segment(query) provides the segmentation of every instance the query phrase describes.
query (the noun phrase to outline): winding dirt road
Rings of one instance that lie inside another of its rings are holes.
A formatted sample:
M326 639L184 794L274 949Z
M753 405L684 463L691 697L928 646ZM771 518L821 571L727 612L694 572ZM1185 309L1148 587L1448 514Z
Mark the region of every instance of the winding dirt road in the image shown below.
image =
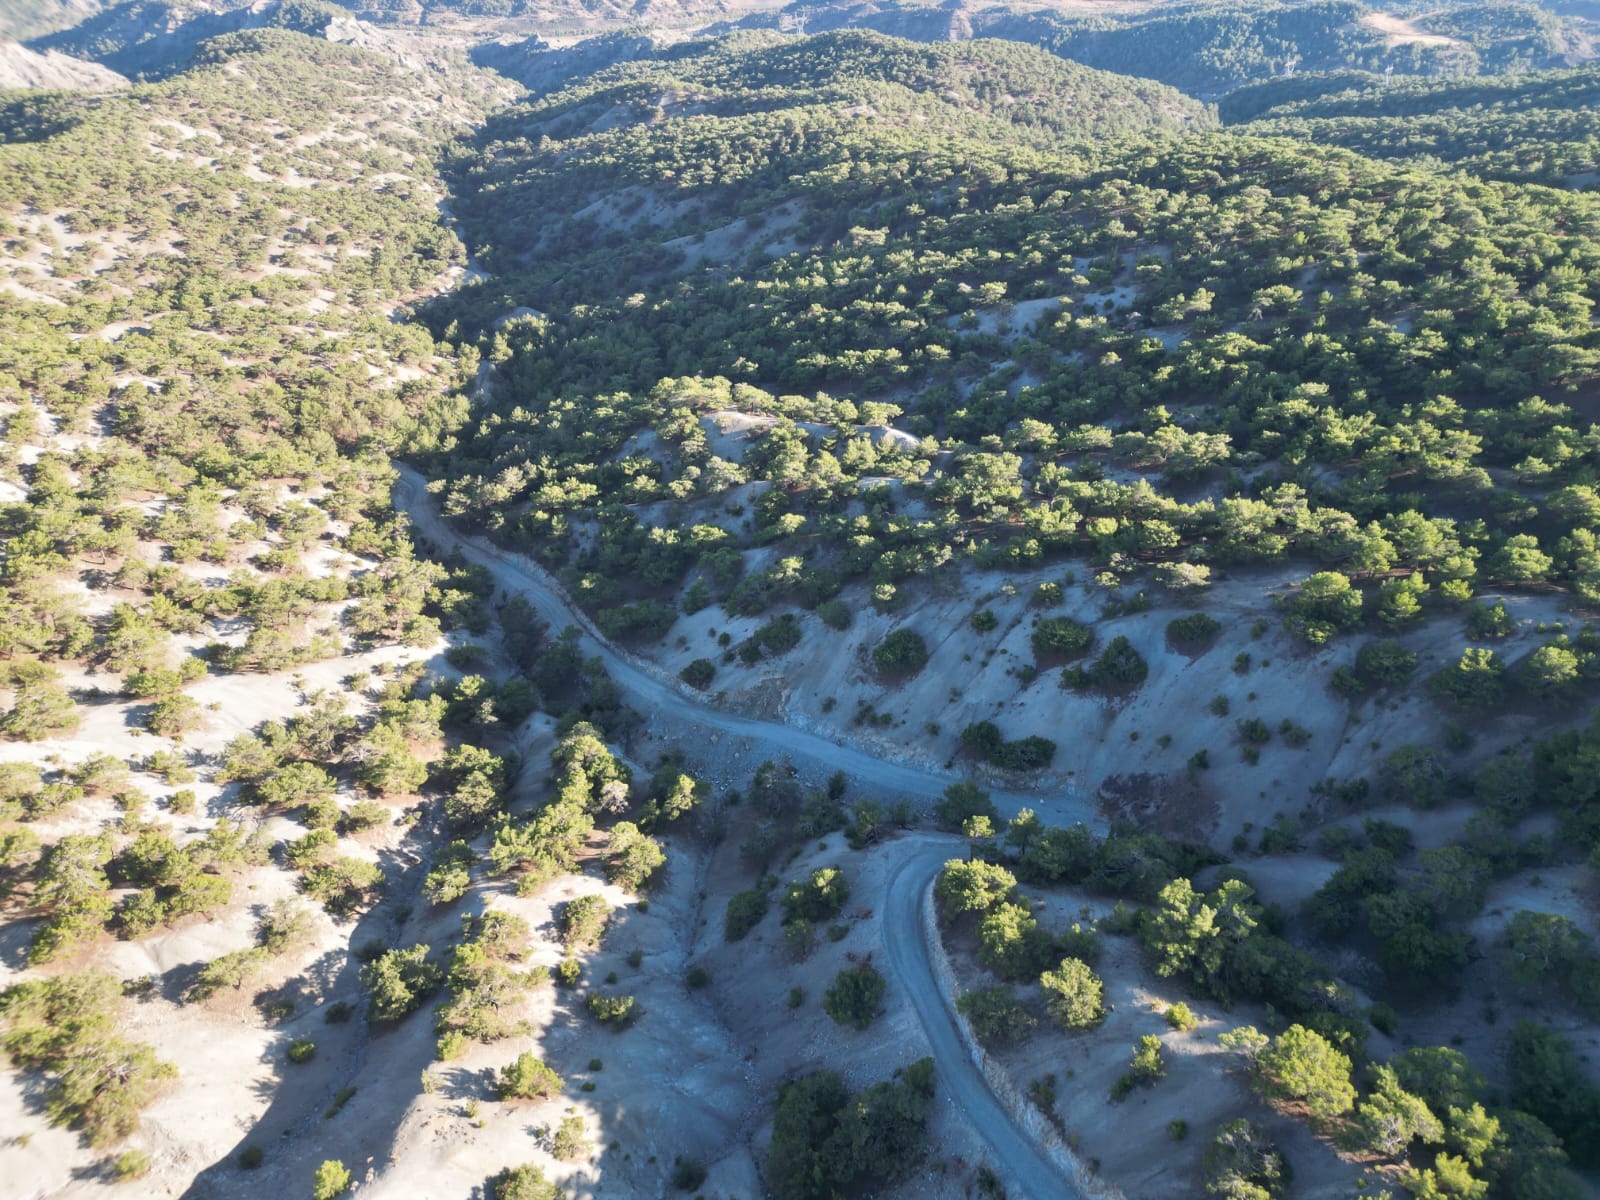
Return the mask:
M995 1168L1006 1180L1009 1196L1027 1195L1037 1200L1085 1200L1063 1171L1018 1125L975 1063L968 1044L937 983L925 930L924 906L931 904L931 885L944 864L952 857L951 846L913 846L890 873L883 922L886 933L884 962L889 975L903 987L919 1019L945 1089L970 1125L987 1143L995 1158ZM909 936L889 936L889 931L901 931Z
M961 775L886 760L854 747L780 722L749 718L712 706L622 651L599 635L589 618L566 599L557 581L530 559L453 529L432 504L422 476L412 468L398 465L399 478L394 487L394 506L408 514L419 534L442 548L458 550L465 558L489 570L502 590L524 597L555 633L571 625L581 630L584 653L601 657L618 686L643 710L666 712L681 720L770 747L772 754L819 769L824 774L841 771L878 792L883 799L933 800ZM1070 792L1028 793L991 790L991 797L1004 814L1013 814L1022 807L1048 804L1051 819L1098 822L1092 807Z
M828 772L840 770L891 798L936 799L958 777L882 760L863 751L781 723L747 718L699 702L602 639L587 618L566 600L552 577L526 558L453 530L430 502L422 475L403 465L393 493L396 507L409 515L419 534L442 547L450 547L490 571L500 588L525 598L554 631L573 625L581 629L585 653L601 656L617 685L641 708L667 712L699 727L741 737L771 749L772 755L803 761ZM996 1168L1006 1177L1012 1197L1024 1194L1038 1200L1079 1200L1081 1195L1055 1163L1017 1124L980 1071L938 985L925 935L924 912L934 878L952 854L952 846L907 842L905 854L889 876L884 928L911 936L886 937L885 960L892 978L904 989L921 1023L947 1093L994 1154ZM1040 799L1020 794L993 792L998 807L1011 812Z

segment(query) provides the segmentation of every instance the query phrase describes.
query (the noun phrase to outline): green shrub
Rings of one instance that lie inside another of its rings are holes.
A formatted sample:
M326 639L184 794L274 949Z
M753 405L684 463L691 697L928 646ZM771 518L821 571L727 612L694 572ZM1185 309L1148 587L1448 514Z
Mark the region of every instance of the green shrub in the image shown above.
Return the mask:
M245 1147L241 1152L238 1159L238 1164L242 1169L249 1170L259 1169L264 1159L264 1151L261 1146L252 1144Z
M909 675L921 670L927 663L929 654L923 637L913 630L902 628L889 633L872 652L873 663L886 674Z
M1166 627L1166 634L1173 646L1186 652L1197 653L1209 648L1222 628L1221 622L1204 613L1196 613L1185 617L1172 620Z
M324 1112L324 1119L329 1120L337 1117L350 1100L357 1094L358 1090L355 1086L346 1086L338 1090L329 1106Z
M1313 645L1323 645L1339 634L1358 625L1362 618L1363 601L1360 592L1353 587L1349 578L1337 571L1324 571L1312 575L1300 583L1297 591L1282 602L1286 625L1290 631Z
M885 979L870 964L864 963L855 967L841 970L825 994L823 1004L824 1011L836 1022L860 1030L868 1028L877 1015L886 987Z
M1179 1031L1190 1031L1197 1027L1199 1021L1186 1003L1180 1002L1169 1007L1164 1014L1165 1022L1173 1029Z
M1293 1025L1273 1039L1271 1045L1260 1053L1257 1063L1257 1079L1259 1090L1273 1099L1302 1101L1314 1118L1331 1119L1349 1111L1354 1105L1356 1093L1350 1079L1352 1062L1321 1035L1300 1025Z
M900 1177L922 1156L934 1092L934 1069L931 1059L924 1059L896 1073L896 1082L879 1082L853 1095L836 1072L817 1072L780 1087L765 1177L777 1200L817 1200L821 1197L865 1194Z
M135 1149L119 1154L112 1164L112 1175L117 1182L126 1182L141 1178L147 1174L151 1167L151 1158L145 1151Z
M1502 699L1505 689L1505 664L1494 651L1482 648L1470 647L1464 650L1458 662L1439 671L1428 682L1429 689L1443 701L1470 712L1480 712L1493 707Z
M381 1021L398 1020L418 1007L437 990L443 979L443 971L427 961L429 946L419 944L403 949L389 950L362 966L359 972L360 983L369 994L372 1018Z
M708 659L700 658L692 661L680 671L680 678L685 682L698 689L704 689L711 683L715 675L715 665Z
M290 1045L287 1052L288 1059L291 1063L300 1064L308 1062L316 1055L316 1043L304 1037L293 1040Z
M335 1160L326 1160L318 1167L313 1180L312 1200L332 1200L348 1191L352 1183L351 1175L342 1162Z
M1479 641L1504 639L1516 630L1516 622L1507 611L1503 601L1497 600L1491 607L1478 603L1473 603L1468 606L1466 614L1466 630L1468 638Z
M1029 736L1018 740L1004 742L990 754L990 760L993 765L1009 770L1024 771L1040 770L1049 765L1053 760L1057 747L1055 742L1039 736Z
M1242 741L1249 745L1261 745L1271 740L1271 731L1264 721L1259 718L1240 719L1236 724L1236 728Z
M18 740L37 741L69 733L79 727L79 714L70 694L63 688L48 682L29 682L22 685L15 695L12 708L0 718L0 736Z
M540 1169L534 1164L525 1164L520 1166L504 1169L490 1180L489 1189L492 1200L562 1200L563 1194L559 1188L548 1180Z
M582 1117L574 1112L564 1117L551 1139L551 1154L560 1161L572 1161L582 1156L586 1144L585 1127Z
M146 719L146 724L150 731L160 736L177 737L197 729L202 722L203 712L198 703L189 696L179 693L159 699L152 707Z
M592 947L599 944L610 918L610 903L600 894L590 894L565 902L556 920L563 944L569 954L574 950Z
M840 631L848 630L853 621L853 614L849 606L839 599L832 599L819 604L815 610L819 618L830 628Z
M1135 1046L1128 1071L1118 1078L1111 1091L1113 1099L1121 1100L1137 1087L1150 1084L1163 1077L1166 1071L1160 1039L1152 1035L1143 1035Z
M797 619L793 614L785 613L757 629L750 639L751 644L774 655L779 655L793 649L801 640L802 630Z
M1362 684L1369 688L1390 688L1401 687L1410 681L1417 664L1417 655L1401 643L1391 640L1380 640L1364 644L1356 655L1355 671Z
M1021 771L1042 769L1053 760L1057 745L1048 739L1037 736L1030 736L1014 741L1005 740L1000 730L993 722L986 720L970 724L962 731L961 740L964 747L982 756L992 764L1004 769Z
M957 999L957 1008L968 1021L979 1040L987 1043L1004 1041L1024 1037L1037 1025L1037 1019L1020 1004L1011 988L1003 986L965 992Z
M561 1091L562 1083L559 1075L531 1052L525 1051L512 1062L501 1069L496 1080L496 1093L502 1099L544 1099Z
M1096 686L1108 688L1130 686L1143 682L1148 674L1148 664L1125 636L1120 635L1111 641L1091 668L1091 678Z
M1052 1018L1065 1029L1080 1030L1096 1027L1106 1016L1103 983L1086 963L1076 958L1064 958L1057 969L1043 972L1040 981L1047 1008Z
M1288 1161L1274 1143L1247 1119L1241 1118L1221 1126L1205 1153L1203 1166L1207 1192L1224 1200L1276 1200L1286 1194L1292 1175Z
M831 919L841 912L850 895L850 886L838 867L816 869L805 882L790 882L781 900L786 922L797 917L815 923Z
M1036 658L1043 662L1068 660L1085 654L1094 642L1093 630L1068 617L1063 616L1039 619L1030 637L1030 643Z
M609 995L594 993L588 997L587 1006L591 1014L603 1024L619 1030L631 1025L644 1015L644 1008L632 995Z

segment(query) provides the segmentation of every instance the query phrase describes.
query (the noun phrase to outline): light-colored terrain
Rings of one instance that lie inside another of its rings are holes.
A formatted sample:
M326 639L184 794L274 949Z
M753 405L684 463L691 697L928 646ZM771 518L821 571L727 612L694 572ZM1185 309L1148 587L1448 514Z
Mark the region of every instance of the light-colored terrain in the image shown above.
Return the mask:
M1362 16L1361 23L1384 34L1386 43L1391 46L1412 44L1426 46L1464 46L1459 40L1448 36L1429 33L1416 27L1413 21L1389 13L1373 12Z
M128 82L123 76L98 64L77 59L53 50L42 52L33 51L14 41L0 40L0 89L21 88L95 91L125 86Z

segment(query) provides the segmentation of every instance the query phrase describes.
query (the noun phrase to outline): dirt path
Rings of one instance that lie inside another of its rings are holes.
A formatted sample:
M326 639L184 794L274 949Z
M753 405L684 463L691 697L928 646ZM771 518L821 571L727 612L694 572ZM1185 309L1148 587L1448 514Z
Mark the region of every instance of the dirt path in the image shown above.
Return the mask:
M445 550L454 550L490 571L500 589L523 596L555 633L571 625L581 630L584 653L601 656L618 687L643 710L670 713L675 719L769 747L768 757L784 756L827 773L842 771L884 799L933 800L962 776L882 759L859 749L783 723L750 718L716 708L604 639L587 616L573 606L550 576L526 557L454 531L431 504L421 475L412 468L399 465L400 477L394 488L394 506L409 515L419 533ZM1052 817L1099 823L1093 804L1052 787L1049 797ZM1043 793L991 791L991 797L1004 814L1040 804Z
M435 511L419 473L402 465L394 491L395 507L408 513L418 532L443 548L453 548L491 572L500 588L523 596L554 631L573 624L582 630L585 652L601 655L619 688L636 704L651 710L667 709L684 722L759 742L773 753L843 771L886 796L928 800L939 796L956 777L889 762L782 723L749 719L699 702L601 638L586 617L569 604L549 575L521 556L455 532ZM889 974L906 992L922 1026L945 1089L945 1099L956 1105L989 1147L1015 1190L1040 1200L1078 1200L1078 1195L1035 1143L1017 1127L976 1066L962 1034L944 1002L931 963L920 910L939 870L952 855L949 846L910 845L905 860L895 867L890 881L886 927L916 934L886 939ZM1019 794L993 793L997 806L1013 812L1031 799ZM1094 819L1088 805L1081 805L1085 821Z

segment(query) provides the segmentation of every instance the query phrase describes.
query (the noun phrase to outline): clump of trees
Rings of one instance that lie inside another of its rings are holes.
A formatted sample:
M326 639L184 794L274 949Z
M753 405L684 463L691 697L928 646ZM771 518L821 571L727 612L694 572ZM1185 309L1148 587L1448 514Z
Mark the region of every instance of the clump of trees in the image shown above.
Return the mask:
M125 1039L117 1033L118 1015L123 1005L121 984L108 974L89 972L21 982L0 992L0 1044L14 1065L46 1075L45 1108L51 1123L81 1129L88 1143L98 1149L115 1143L138 1131L140 1114L176 1074L175 1067L157 1058L150 1046Z
M373 1019L380 1021L396 1021L415 1010L437 991L444 979L444 972L428 959L430 947L422 943L403 948L386 950L362 966L359 973L360 983L369 996L369 1007Z
M452 952L444 977L450 996L437 1009L435 1024L439 1059L448 1061L464 1053L472 1041L498 1041L527 1032L528 1023L516 1016L521 1000L531 988L548 982L548 971L518 969L531 935L525 919L496 909L464 922L463 937Z
M1277 1145L1247 1118L1239 1118L1220 1127L1205 1151L1203 1167L1207 1192L1224 1200L1274 1200L1285 1195L1292 1180L1290 1164Z
M779 1091L767 1168L769 1183L780 1200L816 1200L858 1187L888 1184L904 1176L922 1153L934 1094L935 1070L931 1059L924 1059L896 1072L892 1080L879 1082L853 1094L834 1072L818 1072L785 1085Z
M1055 743L1049 739L1034 735L1015 740L1007 740L993 722L986 720L969 724L961 733L962 746L994 765L1005 769L1025 771L1042 769L1050 764L1057 748Z

